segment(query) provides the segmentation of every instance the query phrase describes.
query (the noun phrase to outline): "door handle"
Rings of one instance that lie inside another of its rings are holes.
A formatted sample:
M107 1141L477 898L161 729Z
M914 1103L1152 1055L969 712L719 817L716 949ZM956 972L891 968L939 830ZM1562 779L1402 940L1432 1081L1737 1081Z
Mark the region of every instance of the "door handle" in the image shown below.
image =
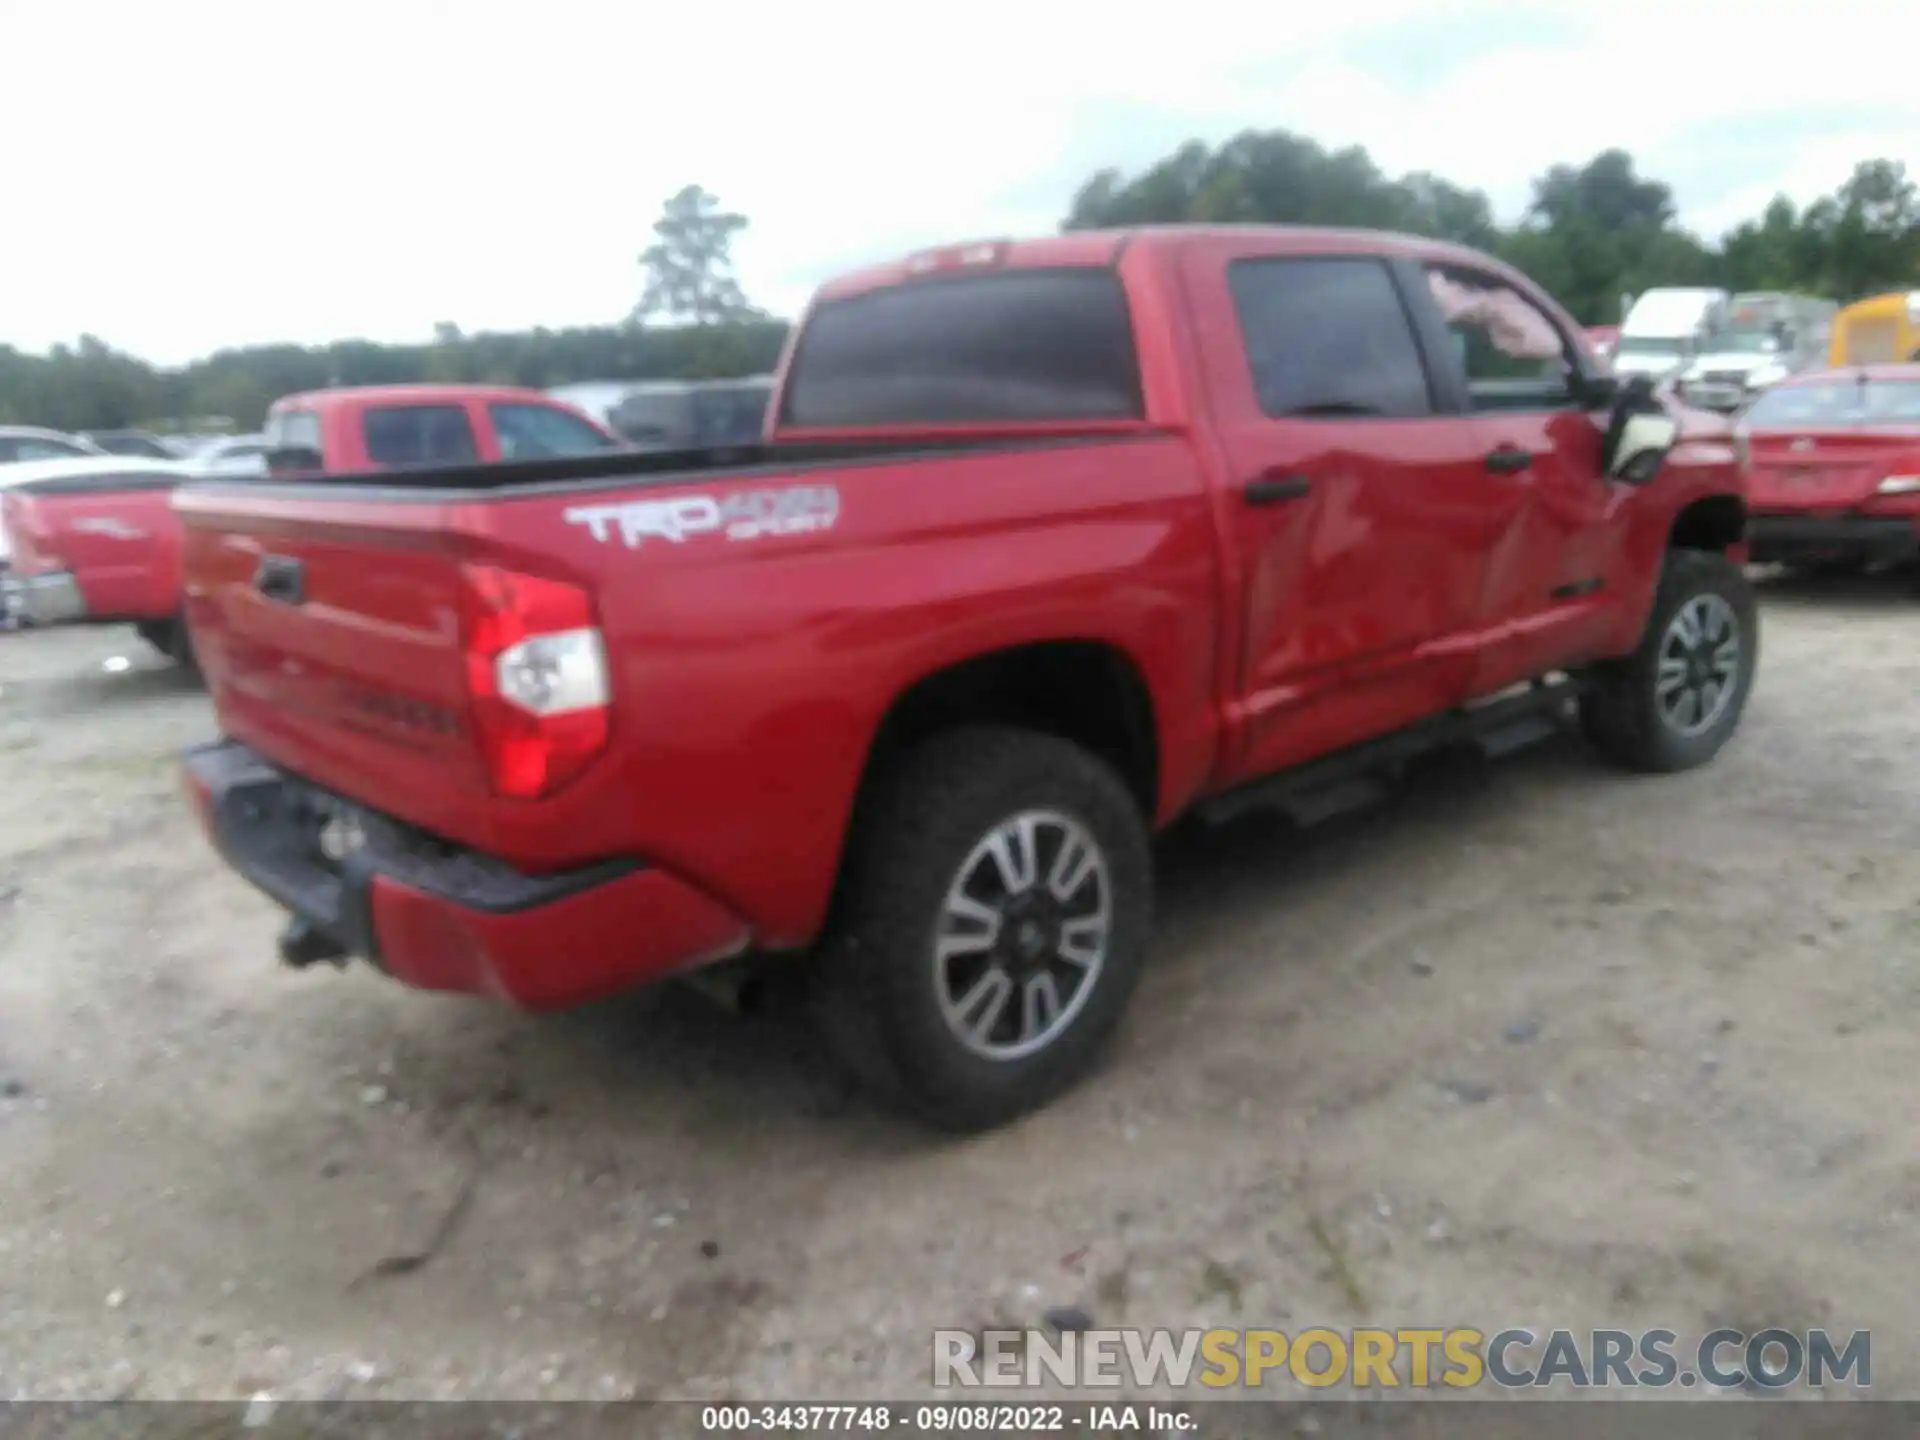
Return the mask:
M1513 474L1522 472L1532 467L1534 456L1530 452L1510 446L1503 446L1485 455L1485 466L1489 472L1497 474Z
M1311 482L1306 476L1270 472L1248 483L1243 490L1244 500L1250 505L1262 506L1304 497L1310 492Z
M261 560L254 577L254 587L265 598L292 605L302 604L304 600L303 564L296 558L276 555L266 555Z

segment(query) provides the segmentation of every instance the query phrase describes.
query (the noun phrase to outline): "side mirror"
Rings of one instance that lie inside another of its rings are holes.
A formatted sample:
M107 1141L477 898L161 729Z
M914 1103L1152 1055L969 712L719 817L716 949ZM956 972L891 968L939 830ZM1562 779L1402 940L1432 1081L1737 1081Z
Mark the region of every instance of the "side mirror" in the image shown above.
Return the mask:
M1650 378L1638 375L1619 387L1602 445L1602 463L1607 476L1622 483L1638 485L1650 484L1679 437L1679 424L1656 395Z

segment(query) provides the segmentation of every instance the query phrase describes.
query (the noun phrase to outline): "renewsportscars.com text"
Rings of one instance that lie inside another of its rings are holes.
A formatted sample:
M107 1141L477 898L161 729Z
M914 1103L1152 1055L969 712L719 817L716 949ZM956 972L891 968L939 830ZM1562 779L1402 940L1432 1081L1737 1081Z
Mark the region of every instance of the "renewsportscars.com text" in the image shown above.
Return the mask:
M1689 1344L1673 1330L1499 1330L1419 1328L1313 1328L1293 1332L1265 1329L1187 1331L1093 1330L1060 1334L1039 1330L935 1331L932 1384L944 1389L1046 1386L1241 1389L1292 1386L1367 1390L1398 1388L1695 1388L1722 1390L1871 1385L1871 1333L1718 1329Z

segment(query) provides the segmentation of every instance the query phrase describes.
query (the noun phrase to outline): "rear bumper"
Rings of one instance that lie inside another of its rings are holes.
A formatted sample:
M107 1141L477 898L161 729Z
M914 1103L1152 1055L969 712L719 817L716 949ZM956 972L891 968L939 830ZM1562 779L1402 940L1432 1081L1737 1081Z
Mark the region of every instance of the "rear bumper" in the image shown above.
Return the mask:
M1855 556L1872 561L1899 561L1920 555L1920 524L1908 517L1847 515L1824 517L1761 513L1750 517L1748 529L1752 560L1757 563L1784 563Z
M750 934L744 922L693 887L665 872L630 862L613 862L551 875L528 876L491 857L440 842L305 783L234 742L224 741L190 750L183 760L186 789L212 842L231 867L342 953L366 959L396 979L415 988L489 995L531 1010L559 1009L632 989L743 950ZM320 843L328 817L363 837L356 846L329 860Z
M23 576L9 570L0 581L6 615L39 627L77 622L88 618L88 606L75 578L66 571Z

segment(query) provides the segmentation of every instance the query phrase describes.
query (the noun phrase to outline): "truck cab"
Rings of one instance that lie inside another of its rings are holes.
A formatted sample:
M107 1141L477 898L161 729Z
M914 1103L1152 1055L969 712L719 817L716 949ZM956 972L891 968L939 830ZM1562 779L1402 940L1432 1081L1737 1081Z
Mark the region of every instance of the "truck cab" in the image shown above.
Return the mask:
M598 453L619 445L614 435L576 408L531 388L459 384L421 384L335 388L285 396L270 407L264 429L269 474L284 475L542 459Z

